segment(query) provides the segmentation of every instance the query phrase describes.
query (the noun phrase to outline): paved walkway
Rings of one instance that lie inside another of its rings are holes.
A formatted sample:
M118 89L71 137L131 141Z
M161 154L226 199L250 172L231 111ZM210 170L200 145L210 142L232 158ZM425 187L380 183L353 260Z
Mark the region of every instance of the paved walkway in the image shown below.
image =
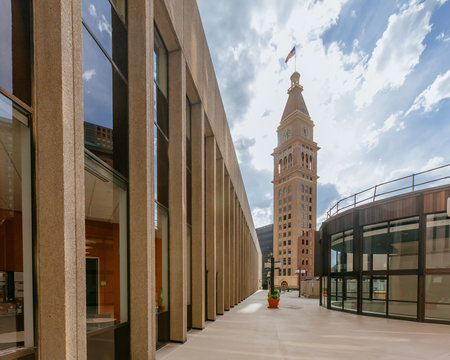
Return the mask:
M405 359L450 360L450 325L431 324L355 315L321 308L318 304L318 300L298 299L296 292L282 294L279 310L267 309L266 291L259 291L213 322L209 322L203 331L189 331L188 340L185 344L169 344L157 352L157 360L170 360L209 359L213 360L232 359L305 359L322 360L339 359L378 360Z

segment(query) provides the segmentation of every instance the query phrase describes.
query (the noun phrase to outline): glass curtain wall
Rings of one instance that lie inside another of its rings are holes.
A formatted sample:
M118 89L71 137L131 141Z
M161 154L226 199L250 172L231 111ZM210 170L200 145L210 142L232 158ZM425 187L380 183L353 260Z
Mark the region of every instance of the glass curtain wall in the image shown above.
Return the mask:
M187 259L186 263L187 269L186 268L187 280L187 328L192 329L192 161L191 122L191 104L189 98L186 97L186 188L187 230Z
M0 357L16 353L25 347L30 348L34 347L33 263L32 206L31 129L32 125L30 113L24 107L32 106L31 85L32 53L31 41L32 37L31 24L31 1L0 0Z
M166 48L160 35L155 25L154 44L154 113L154 166L155 198L155 304L157 311L157 348L169 341L169 234L168 230L169 218L168 212L169 202L169 160L168 156L169 136L168 101L168 56Z
M450 219L445 212L436 214L427 215L426 222L426 243L425 247L426 251L425 264L426 264L425 277L425 320L450 321Z
M87 334L87 359L128 359L130 355L128 312L128 192L128 62L126 15L126 0L82 0L83 35L83 91L85 150L86 270Z
M12 353L21 348L34 346L33 297L32 215L31 206L31 173L30 120L29 115L22 109L6 97L0 94L0 356Z

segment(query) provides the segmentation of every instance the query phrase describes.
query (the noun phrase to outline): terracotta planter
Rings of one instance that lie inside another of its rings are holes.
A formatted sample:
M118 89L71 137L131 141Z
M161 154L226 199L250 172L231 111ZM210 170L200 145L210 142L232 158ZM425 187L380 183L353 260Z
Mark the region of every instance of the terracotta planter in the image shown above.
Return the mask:
M268 298L269 308L278 308L279 300L280 299L272 299Z

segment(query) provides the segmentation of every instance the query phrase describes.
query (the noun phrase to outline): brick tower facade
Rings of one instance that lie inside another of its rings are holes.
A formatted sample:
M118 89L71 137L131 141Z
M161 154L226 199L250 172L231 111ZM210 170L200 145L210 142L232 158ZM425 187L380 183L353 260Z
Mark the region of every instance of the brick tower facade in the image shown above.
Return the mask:
M274 163L274 175L273 179L274 193L274 207L273 248L275 260L281 260L281 271L275 274L275 285L298 289L298 276L295 271L299 269L306 271L302 275L302 280L313 278L314 274L314 232L316 228L317 170L317 152L319 148L314 141L313 133L314 124L310 117L302 94L303 88L300 84L300 75L297 71L291 75L291 86L288 90L288 99L279 125L277 129L278 139L278 145L273 151Z

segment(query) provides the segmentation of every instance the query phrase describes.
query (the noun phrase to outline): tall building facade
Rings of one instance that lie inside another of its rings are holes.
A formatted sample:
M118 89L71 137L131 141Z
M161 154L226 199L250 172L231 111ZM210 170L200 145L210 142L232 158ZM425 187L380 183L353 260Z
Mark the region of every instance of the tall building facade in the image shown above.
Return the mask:
M112 360L155 359L157 348L168 342L185 343L189 328L204 329L206 320L213 320L260 288L261 254L246 193L196 1L128 0L0 0L0 359L42 360L47 359Z
M303 88L300 84L300 75L297 71L291 75L291 86L288 90L288 99L279 125L277 129L278 139L278 145L273 151L274 163L274 175L273 179L274 193L274 209L273 248L275 260L281 262L281 268L279 274L275 274L275 286L298 288L298 276L295 270L301 270L301 280L311 279L314 275L314 233L316 229L317 167L317 153L319 148L314 141L314 124L309 114L302 94Z

